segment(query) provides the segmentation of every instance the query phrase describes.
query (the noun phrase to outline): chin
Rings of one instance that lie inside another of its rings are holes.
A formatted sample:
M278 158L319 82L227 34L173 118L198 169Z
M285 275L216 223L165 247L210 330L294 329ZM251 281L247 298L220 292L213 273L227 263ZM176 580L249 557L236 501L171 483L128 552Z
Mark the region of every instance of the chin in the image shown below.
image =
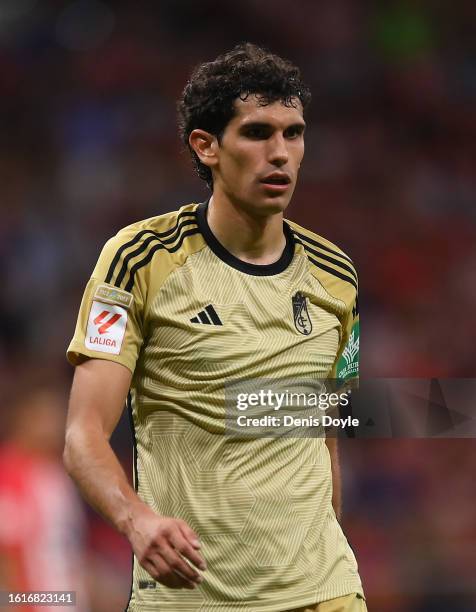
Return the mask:
M267 200L269 201L252 204L248 203L242 207L252 216L259 217L266 217L274 215L283 213L287 207L287 203L284 203L275 201L271 201Z
M291 197L288 194L276 196L264 196L261 194L257 198L256 195L237 198L235 201L240 208L247 211L250 215L264 217L277 214L282 214L287 208L290 202Z
M290 202L290 198L276 197L267 197L258 208L265 214L276 214L283 213L288 207Z

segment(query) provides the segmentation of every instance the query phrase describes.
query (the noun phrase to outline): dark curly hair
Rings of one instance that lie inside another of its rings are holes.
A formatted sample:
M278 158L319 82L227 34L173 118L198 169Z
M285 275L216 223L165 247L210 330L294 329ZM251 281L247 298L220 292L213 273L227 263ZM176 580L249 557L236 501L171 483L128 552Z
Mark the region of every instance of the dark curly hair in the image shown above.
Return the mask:
M299 98L304 110L308 106L311 96L309 89L301 80L299 69L288 61L252 43L242 43L213 61L201 64L195 68L178 102L178 121L180 138L189 149L198 174L212 189L213 183L211 169L202 163L189 144L189 135L195 129L202 129L216 136L219 142L227 125L235 113L234 101L239 97L245 99L252 94L259 94L260 104L264 106L279 100L286 106L295 106L295 98Z

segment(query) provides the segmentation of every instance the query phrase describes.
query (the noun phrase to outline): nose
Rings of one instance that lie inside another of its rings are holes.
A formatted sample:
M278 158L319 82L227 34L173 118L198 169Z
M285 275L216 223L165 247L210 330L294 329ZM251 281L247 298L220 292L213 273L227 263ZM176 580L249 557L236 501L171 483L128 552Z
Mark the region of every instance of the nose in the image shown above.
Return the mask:
M287 163L288 159L288 152L285 139L282 133L275 133L269 141L269 160L274 166L280 167Z

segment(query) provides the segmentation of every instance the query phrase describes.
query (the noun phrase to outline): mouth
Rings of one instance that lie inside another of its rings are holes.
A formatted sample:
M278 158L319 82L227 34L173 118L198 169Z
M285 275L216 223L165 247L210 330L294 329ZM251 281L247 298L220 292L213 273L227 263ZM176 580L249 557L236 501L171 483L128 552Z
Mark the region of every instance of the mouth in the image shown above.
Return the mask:
M267 190L274 192L282 192L287 190L291 183L291 179L287 174L279 173L273 173L264 178L259 181Z

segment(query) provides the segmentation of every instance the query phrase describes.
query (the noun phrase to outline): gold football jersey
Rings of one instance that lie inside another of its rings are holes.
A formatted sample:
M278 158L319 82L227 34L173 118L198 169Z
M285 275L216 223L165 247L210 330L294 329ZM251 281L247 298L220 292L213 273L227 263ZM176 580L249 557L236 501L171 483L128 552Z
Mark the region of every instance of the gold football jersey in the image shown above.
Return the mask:
M284 224L287 245L279 261L269 265L255 265L238 260L217 241L207 224L207 204L190 204L177 211L127 226L106 244L85 291L74 336L68 350L69 361L75 365L88 358L108 359L123 364L134 373L128 403L134 427L135 449L134 481L138 495L159 514L184 519L199 535L208 567L203 582L194 591L170 589L154 581L135 559L129 611L244 611L275 612L310 604L362 590L355 558L332 508L332 479L329 453L322 437L236 438L225 434L225 389L230 380L354 378L358 375L359 324L357 302L357 276L351 260L335 245L287 220Z

